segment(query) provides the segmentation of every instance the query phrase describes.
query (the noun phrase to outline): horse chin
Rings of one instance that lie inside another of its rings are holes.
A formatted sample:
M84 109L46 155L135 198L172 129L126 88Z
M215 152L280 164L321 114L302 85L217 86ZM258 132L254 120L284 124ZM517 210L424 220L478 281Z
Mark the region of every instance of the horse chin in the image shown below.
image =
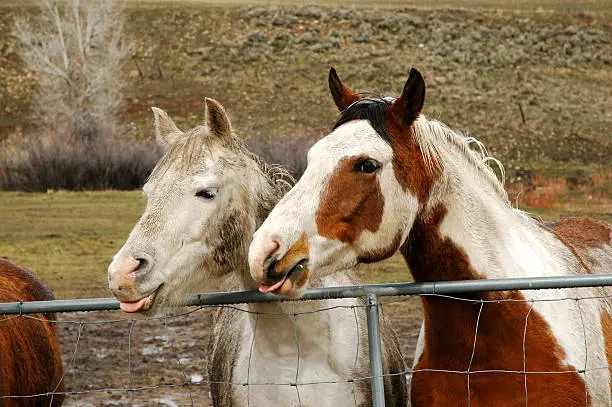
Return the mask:
M162 284L155 294L151 299L146 309L139 312L146 317L152 317L169 315L173 309L173 304L174 302L170 294L172 289L168 289L167 284Z
M310 268L303 262L301 262L291 270L285 281L276 294L283 295L295 299L301 298L304 294L309 284L310 276Z
M305 284L305 285L299 288L293 288L285 295L288 297L294 299L298 299L302 297L304 295L307 288L308 284Z
M312 276L318 280L322 279L343 271L356 268L360 263L356 254L352 251L347 251L341 255L343 256L336 256L324 259L318 259L314 257L311 258L311 270Z

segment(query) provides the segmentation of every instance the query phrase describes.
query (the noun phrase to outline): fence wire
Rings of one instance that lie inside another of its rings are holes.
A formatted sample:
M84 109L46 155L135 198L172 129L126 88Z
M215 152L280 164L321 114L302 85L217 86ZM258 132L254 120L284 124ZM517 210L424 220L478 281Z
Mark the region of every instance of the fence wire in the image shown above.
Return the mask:
M162 405L211 405L208 390L209 385L236 386L246 390L248 406L257 389L275 387L293 389L295 396L295 405L302 405L305 390L313 386L350 386L350 393L355 406L359 405L357 385L369 383L381 378L402 375L408 380L416 373L439 373L466 376L466 405L471 406L472 398L471 378L481 375L508 374L522 376L525 394L525 405L529 406L528 377L536 375L580 374L585 380L585 406L589 401L585 374L601 370L610 370L611 366L589 366L587 332L581 304L586 301L612 301L612 294L542 298L503 298L490 300L430 292L398 297L386 297L370 306L364 301L347 305L347 299L324 300L323 306L304 311L292 307L290 312L267 312L250 309L248 305L221 305L205 304L166 316L129 318L115 312L74 312L62 315L53 322L28 313L0 316L0 324L30 319L57 325L62 343L64 374L61 379L66 384L66 390L59 393L60 382L44 393L25 395L1 394L0 399L28 399L49 396L66 395L65 405L85 406L92 405L150 405L152 401ZM357 371L361 353L368 349L363 341L361 320L365 320L368 307L372 306L377 309L382 329L395 330L401 344L395 344L391 352L404 357L407 367L412 365L413 350L416 346L414 332L419 332L421 313L405 313L409 306L418 310L419 304L408 304L420 297L429 297L473 304L478 308L469 359L464 369L419 369L409 368L397 373L350 375ZM584 364L573 369L548 371L527 370L527 336L530 318L535 305L565 301L574 302L580 315L585 351ZM307 316L343 311L355 323L355 350L351 357L351 368L341 379L302 380L300 376L309 366L303 367L305 356L301 354L299 328ZM522 369L474 369L481 317L488 307L505 303L515 306L528 305L522 330ZM248 343L248 361L246 380L216 381L208 379L206 364L209 358L207 342L211 329L212 312L220 308L225 312L243 313L252 319L253 334ZM260 334L262 318L289 317L292 324L295 353L294 372L289 379L274 381L256 381L256 372L251 365L256 339Z

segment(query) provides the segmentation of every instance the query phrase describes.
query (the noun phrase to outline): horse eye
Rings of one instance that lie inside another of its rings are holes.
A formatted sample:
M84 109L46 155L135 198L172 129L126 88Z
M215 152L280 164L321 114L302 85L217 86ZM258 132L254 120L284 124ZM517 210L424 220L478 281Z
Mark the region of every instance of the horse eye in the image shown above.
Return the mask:
M376 161L372 159L367 159L356 164L355 169L359 172L365 173L369 174L375 172L379 167L380 169L380 164Z
M217 189L215 188L207 188L197 192L195 195L202 198L209 200L213 199L216 195L217 193Z

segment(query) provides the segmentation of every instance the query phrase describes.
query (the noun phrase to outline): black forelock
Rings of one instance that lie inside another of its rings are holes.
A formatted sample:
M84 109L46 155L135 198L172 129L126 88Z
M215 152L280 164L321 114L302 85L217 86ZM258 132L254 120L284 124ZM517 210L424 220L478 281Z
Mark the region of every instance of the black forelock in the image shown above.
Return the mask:
M379 97L372 97L362 99L352 104L345 110L341 114L333 128L333 130L346 123L353 120L368 120L373 128L384 140L388 141L389 139L388 133L385 124L385 116L387 109L392 105L392 99Z

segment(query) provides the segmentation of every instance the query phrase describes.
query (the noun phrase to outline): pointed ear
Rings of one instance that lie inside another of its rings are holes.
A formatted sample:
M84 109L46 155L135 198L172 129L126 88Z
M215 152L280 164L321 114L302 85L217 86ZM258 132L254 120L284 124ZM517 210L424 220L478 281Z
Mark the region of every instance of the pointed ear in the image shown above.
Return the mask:
M155 123L157 144L165 151L179 138L183 135L182 131L178 129L174 122L170 119L166 112L156 107L152 107Z
M425 92L425 83L423 78L419 71L413 68L412 68L402 93L400 97L394 101L390 109L394 117L408 125L411 125L418 117L424 104Z
M329 87L334 100L336 105L341 112L345 110L352 104L361 98L349 88L345 85L343 83L337 74L335 69L332 67L330 70L328 79L329 83Z
M206 124L208 129L211 134L219 138L225 139L230 137L232 133L232 130L229 118L224 108L220 103L213 99L205 98L205 110Z

